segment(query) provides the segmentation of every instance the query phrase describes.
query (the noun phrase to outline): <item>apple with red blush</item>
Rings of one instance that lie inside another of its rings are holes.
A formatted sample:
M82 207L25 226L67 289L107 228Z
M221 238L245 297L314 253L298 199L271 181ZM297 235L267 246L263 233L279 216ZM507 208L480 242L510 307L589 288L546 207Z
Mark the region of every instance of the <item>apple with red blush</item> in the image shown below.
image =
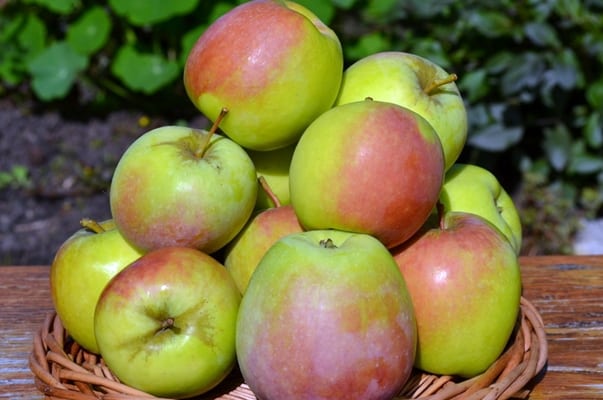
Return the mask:
M509 340L516 324L520 305L521 289L521 277L518 259L514 249L504 234L488 221L478 215L462 212L445 212L439 206L438 223L433 226L427 225L411 239L392 251L407 284L414 306L417 322L418 340L415 367L430 373L444 375L456 375L468 378L484 372L501 354Z
M367 99L334 107L320 116L305 130L294 151L289 173L291 203L304 229L335 229L373 235L380 240L389 248L397 246L413 235L423 224L433 209L438 199L444 176L444 157L441 143L432 126L420 115L404 107L391 103Z
M213 22L198 39L187 57L184 70L184 84L190 100L203 114L214 122L223 106L232 110L220 126L225 134L245 148L264 151L277 149L295 143L306 127L314 119L332 106L338 93L343 73L343 57L341 44L336 34L308 9L294 2L267 0L252 0L234 8Z

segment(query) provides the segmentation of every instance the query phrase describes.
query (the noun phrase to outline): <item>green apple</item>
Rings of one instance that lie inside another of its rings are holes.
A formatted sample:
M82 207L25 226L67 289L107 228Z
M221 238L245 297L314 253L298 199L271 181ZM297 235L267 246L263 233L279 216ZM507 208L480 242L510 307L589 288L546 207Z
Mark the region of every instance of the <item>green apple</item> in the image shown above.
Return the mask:
M521 278L518 260L514 250L503 234L485 219L474 214L459 212L446 212L440 216L439 226L424 228L414 237L392 252L406 281L416 313L418 340L415 366L429 373L443 375L456 375L468 378L483 372L502 354L516 324L520 305L521 289Z
M411 373L416 343L416 327L411 300L400 272L389 251L373 236L332 230L318 231L290 234L277 241L266 253L252 276L241 304L237 323L236 344L239 365L245 381L259 399L390 399L397 395Z
M233 241L226 246L224 264L227 269L231 274L241 293L245 293L249 280L262 257L275 242L286 235L303 231L291 205L285 205L266 209L258 212L241 231Z
M457 163L447 171L439 200L447 211L462 211L476 214L484 218L497 227L507 238L518 255L521 251L522 235L522 226L518 211L513 200L501 185L496 176L486 169L476 165Z
M110 206L115 223L126 239L141 249L148 250L170 246L184 246L196 248L208 253L213 253L230 241L244 226L254 209L257 194L257 179L253 163L243 148L226 137L212 133L216 125L208 132L181 126L164 126L148 131L131 144L117 164L110 188Z
M290 189L291 203L304 229L336 229L374 235L388 247L394 247L412 236L423 224L437 202L444 176L444 161L441 143L433 128L423 117L408 109L392 103L369 100L364 100L334 107L317 118L306 130L295 148L290 167Z
M194 105L211 120L215 120L223 106L231 110L221 126L222 131L234 141L247 148L257 150L271 150L293 144L312 120L332 106L338 93L343 72L343 58L341 44L336 34L309 10L293 2L266 0L252 0L236 7L215 21L199 38L187 58L184 71L184 84L188 95Z
M82 222L83 228L74 233L60 246L53 259L50 270L50 281L51 295L55 309L63 325L75 341L88 351L98 354L98 348L94 333L94 311L100 294L110 279L129 264L141 256L142 252L128 243L116 228L112 220L107 220L99 223L85 218Z
M130 386L160 397L187 398L206 392L222 381L236 365L235 342L235 327L241 296L232 279L224 267L210 256L197 250L184 247L166 247L147 253L116 275L103 290L95 311L95 332L101 355L109 368L121 381Z
M289 169L291 160L296 144L279 149L270 151L255 151L249 150L247 151L255 166L258 178L262 176L270 187L272 192L278 199L279 204L283 206L290 204L289 183ZM275 207L274 201L267 195L266 191L259 188L255 208L259 210Z
M392 102L411 109L426 119L434 128L440 138L444 152L446 170L458 159L465 144L467 135L467 115L463 100L455 83L456 75L450 74L431 60L410 53L390 51L376 53L360 59L345 70L339 95L335 105L343 104L364 99L369 97L375 100Z

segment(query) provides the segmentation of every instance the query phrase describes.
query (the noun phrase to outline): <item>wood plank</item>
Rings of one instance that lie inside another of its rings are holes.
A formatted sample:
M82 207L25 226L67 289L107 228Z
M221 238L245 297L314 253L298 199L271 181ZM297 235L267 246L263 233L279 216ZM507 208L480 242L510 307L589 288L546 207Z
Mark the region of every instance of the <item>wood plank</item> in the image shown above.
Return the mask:
M524 289L524 296L534 304L544 319L548 338L549 360L546 371L532 382L533 390L529 399L563 400L568 399L603 399L603 257L546 256L521 258ZM42 400L42 394L35 388L32 375L27 364L34 334L41 326L46 314L53 310L48 283L49 268L45 266L21 267L0 267L0 398Z
M0 394L0 398L19 399L43 399L41 393L35 388L32 374L28 366L27 360L32 348L33 336L42 324L46 315L53 310L48 281L48 267L0 267Z
M546 327L549 356L545 376L536 386L530 398L546 400L585 399L603 399L603 257L546 256L548 257L521 258L523 276L524 296L532 301L542 317Z

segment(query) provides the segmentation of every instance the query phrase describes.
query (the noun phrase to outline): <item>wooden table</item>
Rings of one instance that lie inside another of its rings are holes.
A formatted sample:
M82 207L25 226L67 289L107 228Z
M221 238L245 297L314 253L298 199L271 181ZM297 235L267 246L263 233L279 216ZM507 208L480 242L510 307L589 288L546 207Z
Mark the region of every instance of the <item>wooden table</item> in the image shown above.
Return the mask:
M548 339L549 359L545 372L536 377L532 383L533 389L529 399L566 400L603 399L603 257L544 256L521 258L525 297L532 301L544 319ZM0 398L19 399L43 399L42 395L35 388L27 360L31 350L33 334L39 329L45 317L52 309L48 280L49 268L45 266L0 266Z

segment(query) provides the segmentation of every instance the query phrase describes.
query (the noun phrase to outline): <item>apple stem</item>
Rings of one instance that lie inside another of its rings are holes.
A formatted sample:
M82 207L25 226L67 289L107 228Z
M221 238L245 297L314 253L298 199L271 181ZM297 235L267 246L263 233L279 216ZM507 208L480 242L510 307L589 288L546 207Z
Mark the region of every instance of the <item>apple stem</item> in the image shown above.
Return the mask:
M445 227L444 218L445 210L444 206L442 202L438 201L436 205L436 206L438 217L439 228L444 231Z
M194 153L195 157L202 158L209 147L209 145L211 138L218 128L225 115L227 114L228 110L226 107L223 107L220 112L218 116L208 132L204 134L202 139L199 144L199 145Z
M454 82L459 78L456 74L451 74L446 77L442 79L435 80L428 86L424 89L424 91L427 95L431 95L433 91L446 84Z
M161 327L157 333L158 334L165 331L170 329L174 327L174 325L175 321L173 317L168 317L162 322Z
M84 228L88 229L95 233L101 233L106 231L98 222L92 219L88 218L84 218L80 220L80 225Z
M259 176L258 179L259 183L262 188L274 205L275 209L281 206L281 204L279 199L277 195L273 192L268 183L264 177L265 176Z
M324 239L320 240L319 245L324 248L332 249L333 248L337 248L337 247L334 243L331 238L326 238L328 239Z

